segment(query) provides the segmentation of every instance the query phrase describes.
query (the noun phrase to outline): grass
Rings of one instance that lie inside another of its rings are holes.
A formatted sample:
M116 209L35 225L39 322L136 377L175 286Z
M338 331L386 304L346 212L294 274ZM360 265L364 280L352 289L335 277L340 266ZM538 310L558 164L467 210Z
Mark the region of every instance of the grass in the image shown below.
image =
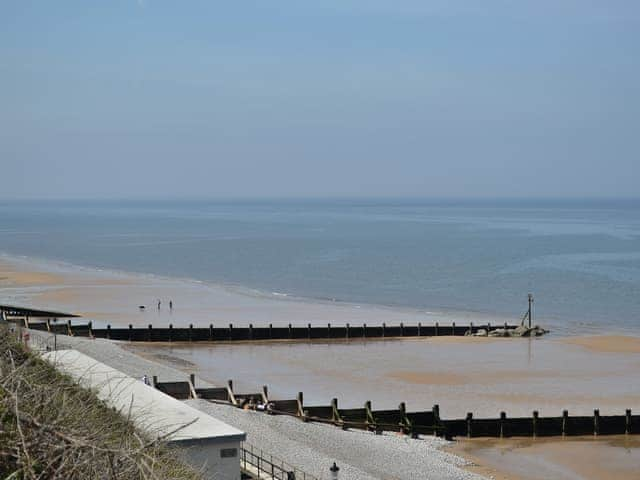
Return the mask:
M0 480L36 479L201 479L198 472L181 462L176 453L157 439L150 438L139 431L124 416L110 408L90 391L77 385L71 378L60 373L34 354L27 351L5 325L0 324Z

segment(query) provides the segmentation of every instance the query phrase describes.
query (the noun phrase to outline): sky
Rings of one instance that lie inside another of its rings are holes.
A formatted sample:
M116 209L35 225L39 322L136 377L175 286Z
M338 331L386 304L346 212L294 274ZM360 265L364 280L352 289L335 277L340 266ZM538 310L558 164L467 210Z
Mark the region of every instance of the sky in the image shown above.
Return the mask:
M326 0L306 3L298 0L217 2L148 0L68 1L0 0L0 198L315 197L592 197L639 196L640 186L640 3L636 0L483 0Z

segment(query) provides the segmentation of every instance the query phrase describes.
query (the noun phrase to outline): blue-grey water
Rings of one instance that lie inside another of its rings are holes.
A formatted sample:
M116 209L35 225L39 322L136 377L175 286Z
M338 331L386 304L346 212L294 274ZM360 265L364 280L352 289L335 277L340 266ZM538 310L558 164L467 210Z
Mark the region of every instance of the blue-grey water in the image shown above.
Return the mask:
M640 200L576 201L503 201L349 200L299 201L222 201L0 202L0 252L65 261L81 265L191 278L310 298L428 309L476 311L518 317L524 312L527 292L535 293L536 316L556 324L581 325L605 329L611 326L640 330Z

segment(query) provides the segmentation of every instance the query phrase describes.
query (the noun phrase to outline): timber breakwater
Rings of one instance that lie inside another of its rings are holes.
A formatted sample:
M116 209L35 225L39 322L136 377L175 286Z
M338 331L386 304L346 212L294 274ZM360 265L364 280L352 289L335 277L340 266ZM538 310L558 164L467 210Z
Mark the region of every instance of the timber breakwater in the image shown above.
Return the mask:
M566 409L558 417L542 417L534 410L530 417L508 417L505 411L495 418L475 418L471 411L462 419L441 419L439 405L434 405L431 409L414 412L408 411L405 403L401 402L397 409L374 410L370 401L366 401L362 408L343 409L339 407L337 398L333 398L328 405L309 405L304 403L304 394L300 391L295 399L271 399L266 385L258 392L245 393L235 392L231 379L225 387L211 388L198 388L195 384L195 375L191 374L188 380L180 382L160 382L157 377L153 377L153 386L169 395L182 400L199 398L240 408L249 408L276 415L288 415L306 422L317 422L331 424L344 429L356 429L376 432L395 431L414 437L418 435L435 435L450 439L456 437L495 437L499 438L516 437L532 437L640 434L640 415L632 415L631 409L626 409L623 415L600 415L599 409L594 410L593 415L572 416Z
M465 325L453 323L449 325L424 325L420 323L412 325L388 325L384 322L380 325L333 325L329 323L323 326L308 324L304 326L292 325L284 326L255 326L251 323L247 326L239 326L231 324L220 326L194 327L193 323L186 327L174 327L171 323L166 327L160 327L150 324L145 328L135 327L130 324L126 327L118 327L94 328L92 322L78 321L76 315L66 313L7 306L0 306L4 319L27 328L72 336L80 336L132 342L222 342L245 341L270 341L339 340L447 336L484 335L509 336L521 330L522 326L510 324L494 325L488 324L476 325L472 323ZM537 335L540 329L524 329L524 333L516 336Z

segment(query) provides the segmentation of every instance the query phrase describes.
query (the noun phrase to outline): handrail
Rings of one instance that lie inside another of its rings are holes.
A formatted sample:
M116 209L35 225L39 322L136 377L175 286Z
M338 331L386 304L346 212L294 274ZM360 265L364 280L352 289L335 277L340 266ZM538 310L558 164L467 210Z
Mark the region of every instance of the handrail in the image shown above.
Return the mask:
M249 473L256 474L246 467L249 465L257 471L257 479L280 480L321 480L320 478L309 474L296 467L289 464L283 460L265 452L244 441L240 446L241 456L241 465L242 469Z

